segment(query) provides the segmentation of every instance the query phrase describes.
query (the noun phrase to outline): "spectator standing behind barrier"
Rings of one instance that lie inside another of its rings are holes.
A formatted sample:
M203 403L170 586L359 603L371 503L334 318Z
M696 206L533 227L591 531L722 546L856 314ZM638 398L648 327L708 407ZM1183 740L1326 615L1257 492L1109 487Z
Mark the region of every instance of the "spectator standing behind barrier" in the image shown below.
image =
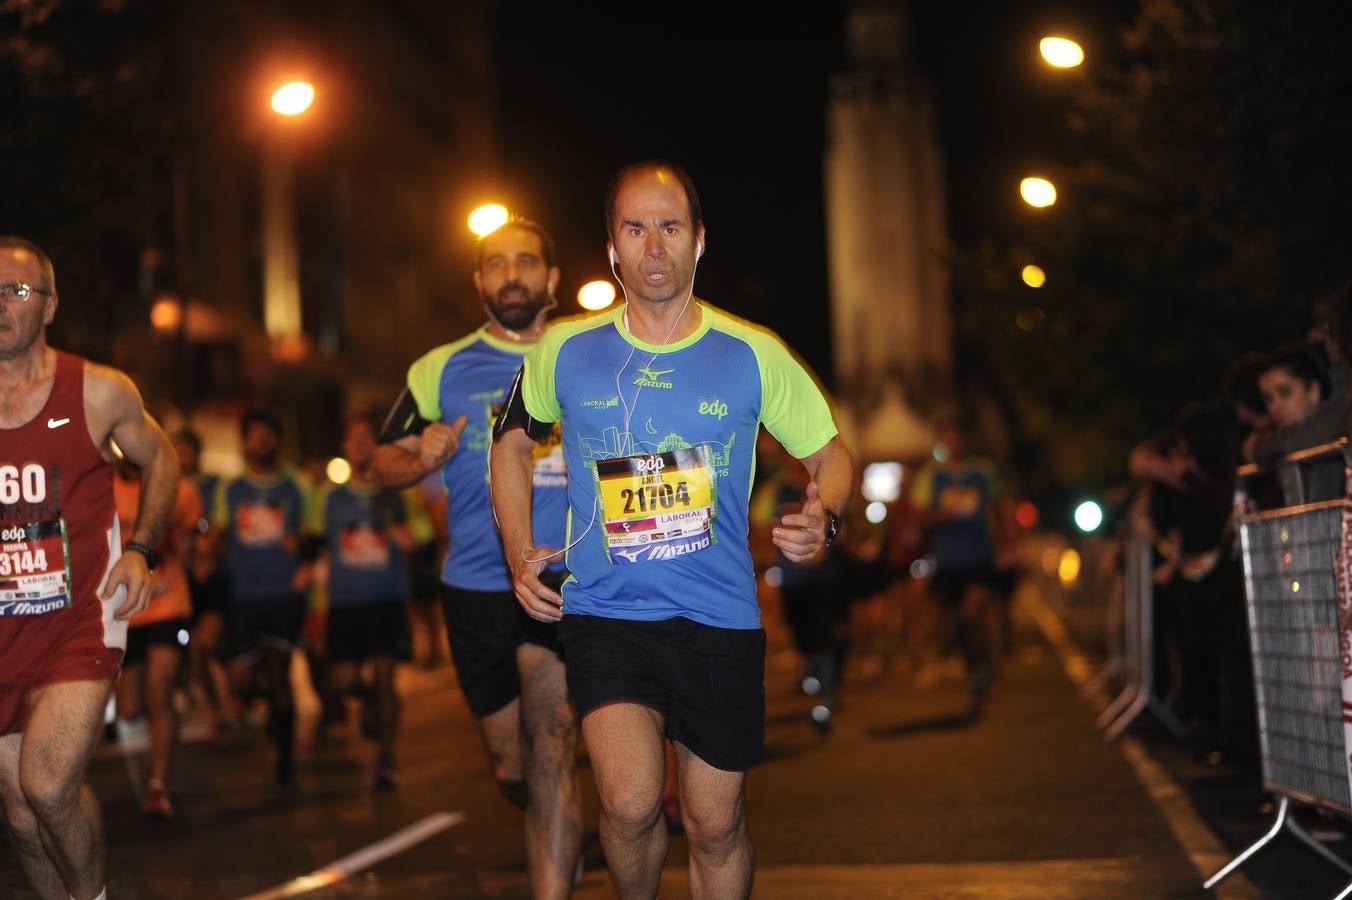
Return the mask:
M1227 438L1233 427L1229 415L1193 407L1180 414L1174 451L1183 464L1179 488L1157 490L1152 500L1152 523L1167 539L1166 562L1156 574L1163 599L1170 608L1162 611L1175 625L1182 672L1183 717L1189 726L1194 749L1213 763L1225 756L1251 757L1256 749L1242 574L1233 549L1233 532L1230 526L1235 460Z
M1245 458L1268 468L1285 455L1334 440L1345 402L1345 382L1341 391L1334 393L1329 375L1320 356L1309 346L1301 344L1288 347L1272 355L1259 371L1259 384L1269 415L1272 427L1269 431L1251 435L1245 443ZM1342 461L1332 460L1310 467L1306 476L1306 500L1330 499L1342 496L1345 488Z

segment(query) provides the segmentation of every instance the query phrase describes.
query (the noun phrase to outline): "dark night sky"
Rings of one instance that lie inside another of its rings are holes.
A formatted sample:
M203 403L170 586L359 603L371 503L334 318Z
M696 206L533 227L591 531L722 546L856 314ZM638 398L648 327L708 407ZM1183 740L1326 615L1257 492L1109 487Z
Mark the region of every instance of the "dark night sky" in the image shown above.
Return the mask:
M697 292L728 309L773 326L829 379L830 368L825 229L822 190L824 123L829 74L842 68L844 3L811 3L790 17L779 10L757 18L740 5L733 23L729 4L697 3L650 13L642 8L528 3L502 7L498 17L499 123L507 181L515 208L544 222L559 237L565 306L583 281L607 276L601 204L607 177L621 164L645 157L673 157L691 170L704 202L709 248L697 278ZM1057 126L1078 74L1052 73L1037 58L1037 38L1051 30L1076 35L1100 61L1118 25L1126 21L1135 3L1028 3L911 3L915 58L934 83L946 160L952 238L964 243L1018 224L1017 180L1024 167L1055 164Z

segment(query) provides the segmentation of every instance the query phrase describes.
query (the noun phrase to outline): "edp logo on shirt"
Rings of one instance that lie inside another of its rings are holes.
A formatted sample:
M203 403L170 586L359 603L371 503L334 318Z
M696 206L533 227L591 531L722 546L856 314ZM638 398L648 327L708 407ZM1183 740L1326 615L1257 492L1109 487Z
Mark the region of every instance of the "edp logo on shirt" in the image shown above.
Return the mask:
M714 416L720 420L728 415L729 409L726 403L716 400L712 401L699 403L699 413L702 415Z

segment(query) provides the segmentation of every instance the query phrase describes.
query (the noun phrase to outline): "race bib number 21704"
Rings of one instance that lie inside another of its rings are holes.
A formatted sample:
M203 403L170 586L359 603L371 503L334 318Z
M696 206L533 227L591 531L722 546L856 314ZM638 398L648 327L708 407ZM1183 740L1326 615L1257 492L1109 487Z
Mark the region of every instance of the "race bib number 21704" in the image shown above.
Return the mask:
M598 461L596 471L603 512L606 549L611 563L624 565L670 560L708 549L713 543L712 525L716 508L716 480L703 449L691 448Z

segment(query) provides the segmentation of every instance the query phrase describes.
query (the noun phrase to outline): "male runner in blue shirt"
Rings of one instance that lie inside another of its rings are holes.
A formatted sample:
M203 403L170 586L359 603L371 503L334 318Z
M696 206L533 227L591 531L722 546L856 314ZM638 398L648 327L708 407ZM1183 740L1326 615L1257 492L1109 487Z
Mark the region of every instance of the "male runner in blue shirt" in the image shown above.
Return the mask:
M690 886L695 897L744 898L750 889L754 857L745 821L744 770L764 760L764 638L748 541L748 506L757 430L763 423L812 476L801 513L785 515L771 533L774 543L793 561L817 560L833 539L851 490L851 463L820 388L776 336L691 297L696 265L705 247L698 195L686 174L672 163L642 163L619 172L606 199L611 261L628 299L618 310L555 323L527 357L495 433L492 468L494 496L517 597L532 618L558 624L568 663L567 672L600 794L602 843L617 891L623 898L656 896L668 838L660 810L664 771L663 736L676 743L684 824L690 843ZM532 539L530 462L536 440L547 439L554 422L562 426L570 507L567 564L570 574L560 594L538 578L550 555Z
M559 277L552 238L539 224L517 219L482 239L475 279L489 322L462 339L432 350L410 367L407 388L388 419L375 460L375 477L385 485L406 487L439 468L448 493L449 551L443 571L443 606L450 645L464 695L480 729L503 794L526 811L526 847L535 897L567 896L581 843L580 798L573 769L576 728L569 702L555 626L529 620L514 600L509 569L493 522L488 480L489 435L523 357L539 338ZM556 440L536 448L533 457L535 545L561 547L566 506L562 451Z

